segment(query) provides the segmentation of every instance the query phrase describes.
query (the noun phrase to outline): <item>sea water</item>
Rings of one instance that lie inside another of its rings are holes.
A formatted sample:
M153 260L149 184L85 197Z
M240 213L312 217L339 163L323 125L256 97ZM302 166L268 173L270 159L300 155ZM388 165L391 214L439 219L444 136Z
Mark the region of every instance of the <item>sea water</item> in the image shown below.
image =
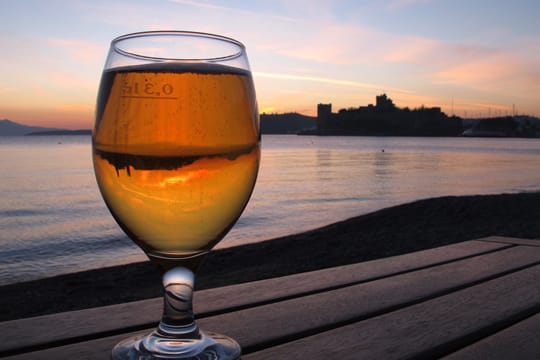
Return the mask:
M264 135L262 141L262 160L256 187L250 202L236 225L216 247L226 247L261 241L304 231L390 206L426 198L450 195L513 193L540 190L540 139L489 138L338 137L279 135ZM60 274L145 260L145 254L131 242L114 221L101 198L95 181L91 157L91 140L89 136L40 136L36 137L0 137L0 168L2 172L0 183L0 285L52 276Z

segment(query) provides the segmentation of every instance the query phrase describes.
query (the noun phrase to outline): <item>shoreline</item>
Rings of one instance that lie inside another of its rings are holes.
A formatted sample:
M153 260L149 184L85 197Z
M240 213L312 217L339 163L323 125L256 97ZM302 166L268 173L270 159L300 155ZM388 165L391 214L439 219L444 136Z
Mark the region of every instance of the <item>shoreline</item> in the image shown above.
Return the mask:
M536 239L540 239L540 192L512 194L460 196L448 196L420 200L387 208L305 232L256 243L221 249L210 252L197 273L196 290L257 280L386 257L493 235ZM158 297L162 294L160 275L155 266L149 261L74 273L37 280L0 286L0 321L15 319Z

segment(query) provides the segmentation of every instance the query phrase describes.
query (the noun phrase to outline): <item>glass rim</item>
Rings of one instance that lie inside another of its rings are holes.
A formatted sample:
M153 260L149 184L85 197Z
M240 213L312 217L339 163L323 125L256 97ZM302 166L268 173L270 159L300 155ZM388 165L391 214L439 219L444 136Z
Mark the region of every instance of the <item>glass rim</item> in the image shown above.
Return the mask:
M241 57L245 52L245 45L237 40L226 36L204 32L177 30L155 30L151 31L146 31L130 33L119 36L115 38L111 41L111 47L118 53L131 58L155 61L167 61L214 62L232 60ZM237 46L239 51L233 53L228 55L217 57L199 57L187 58L163 57L144 55L124 50L118 44L125 40L133 38L151 37L152 36L173 36L196 37L218 40Z

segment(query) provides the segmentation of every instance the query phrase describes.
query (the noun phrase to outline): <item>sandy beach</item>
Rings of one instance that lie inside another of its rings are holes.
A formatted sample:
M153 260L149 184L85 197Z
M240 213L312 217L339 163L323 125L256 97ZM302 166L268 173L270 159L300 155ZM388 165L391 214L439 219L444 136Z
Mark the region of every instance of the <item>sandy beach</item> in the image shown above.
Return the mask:
M306 232L252 244L218 250L209 254L197 274L197 289L201 289L256 280L385 257L493 235L540 239L540 193L523 193L475 196L443 197L417 201L377 211ZM160 274L150 261L132 264L88 271L0 287L0 321L99 306L161 296Z

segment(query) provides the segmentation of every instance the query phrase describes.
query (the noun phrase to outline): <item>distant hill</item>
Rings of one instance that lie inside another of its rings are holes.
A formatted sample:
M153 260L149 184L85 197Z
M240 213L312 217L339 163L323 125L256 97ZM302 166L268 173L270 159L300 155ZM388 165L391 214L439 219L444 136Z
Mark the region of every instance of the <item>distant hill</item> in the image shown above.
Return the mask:
M7 119L3 119L5 120L0 120L0 136L21 136L26 135L32 133L46 131L59 131L65 129L52 128L32 126L29 126L17 123Z
M72 130L57 128L30 126L17 123L7 119L3 119L5 120L0 120L0 136L10 136L41 135L90 135L92 130Z
M316 117L312 117L295 113L287 113L283 114L260 114L261 134L296 134L303 130L314 129L316 126Z

